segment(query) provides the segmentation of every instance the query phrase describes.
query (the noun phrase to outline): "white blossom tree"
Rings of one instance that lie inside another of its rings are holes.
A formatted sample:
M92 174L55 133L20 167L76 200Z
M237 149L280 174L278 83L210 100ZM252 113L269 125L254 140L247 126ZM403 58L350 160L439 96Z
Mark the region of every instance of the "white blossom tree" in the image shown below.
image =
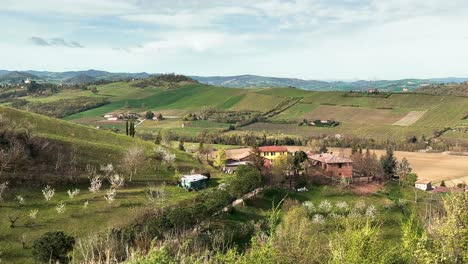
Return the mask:
M102 181L100 177L97 175L90 179L90 184L89 191L93 193L98 193L102 185Z
M68 190L67 193L70 199L72 199L78 195L80 191L79 189L76 189L72 190Z
M110 188L106 193L106 195L104 197L109 204L112 204L114 202L116 195L116 189L112 188Z
M58 204L57 204L55 208L58 214L61 214L65 212L66 208L66 206L64 202L62 201Z
M53 197L55 194L55 189L51 188L48 184L42 191L44 198L46 201L50 201Z
M125 181L124 177L123 177L118 174L114 174L108 177L109 184L110 183L112 188L117 189L124 186Z

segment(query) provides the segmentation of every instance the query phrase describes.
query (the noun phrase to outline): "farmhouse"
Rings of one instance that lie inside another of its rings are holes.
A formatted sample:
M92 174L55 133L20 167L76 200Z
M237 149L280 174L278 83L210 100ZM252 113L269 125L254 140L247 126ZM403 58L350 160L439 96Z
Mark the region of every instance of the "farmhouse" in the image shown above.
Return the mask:
M244 151L246 152L236 153L233 155L228 156L225 165L222 169L223 172L231 174L235 172L238 166L251 164L250 160L249 162L250 152L248 151Z
M353 174L352 160L334 155L331 153L323 153L319 154L309 154L308 157L310 161L312 166L317 166L322 168L325 172L331 176L336 177L340 177L351 178Z
M266 146L262 147L259 147L260 155L265 158L271 161L278 157L282 155L288 155L289 152L288 151L287 147L281 146Z
M417 188L426 191L432 190L432 182L429 180L423 179L421 179L416 181L415 186Z

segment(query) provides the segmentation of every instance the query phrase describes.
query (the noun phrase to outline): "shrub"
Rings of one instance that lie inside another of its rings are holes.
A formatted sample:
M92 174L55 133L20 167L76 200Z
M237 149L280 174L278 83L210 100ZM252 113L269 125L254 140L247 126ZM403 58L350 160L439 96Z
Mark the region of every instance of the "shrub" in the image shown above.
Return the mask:
M67 263L70 261L71 257L68 256L68 252L72 250L75 243L75 239L71 236L67 235L61 231L56 231L52 232L48 232L43 235L33 243L32 249L32 253L35 258L39 261L44 263L55 262L63 263Z

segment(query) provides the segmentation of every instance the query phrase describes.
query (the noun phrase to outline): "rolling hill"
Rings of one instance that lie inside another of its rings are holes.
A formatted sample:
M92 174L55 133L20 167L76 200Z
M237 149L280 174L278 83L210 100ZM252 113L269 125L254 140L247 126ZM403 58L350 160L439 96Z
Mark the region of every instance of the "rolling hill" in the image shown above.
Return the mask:
M248 88L271 87L294 87L306 90L319 91L344 91L348 90L363 91L374 88L380 89L393 92L401 92L407 89L411 91L428 85L435 84L459 83L467 81L468 78L459 78L453 77L443 78L421 79L380 80L334 81L308 80L293 78L270 77L254 75L239 75L235 76L189 76L201 83L232 88ZM71 79L74 83L78 83L81 79L85 84L89 81L91 76L94 80L117 81L135 79L143 79L159 75L158 73L150 74L145 72L133 73L124 73L126 72L115 73L92 69L83 71L73 71L57 72L28 70L24 72L0 70L0 83L15 83L19 80L14 76L20 74L31 74L30 79L38 80L46 82L61 83ZM78 76L89 76L88 78L76 77ZM13 73L11 77L7 75Z
M21 82L24 80L28 79L33 80L37 80L35 81L41 80L41 78L37 76L30 73L17 71L13 71L9 72L2 72L4 73L0 75L0 83L8 83L12 84Z
M441 95L462 96L468 96L468 82L462 82L464 83L454 84L456 83L448 84L432 85L430 86L422 87L416 90L416 92L432 94L437 95Z

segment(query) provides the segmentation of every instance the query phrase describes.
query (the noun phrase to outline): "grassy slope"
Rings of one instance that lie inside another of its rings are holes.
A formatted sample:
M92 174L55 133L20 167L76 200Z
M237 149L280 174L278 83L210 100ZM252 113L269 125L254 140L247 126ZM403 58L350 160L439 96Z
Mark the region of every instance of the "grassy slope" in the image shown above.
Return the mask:
M147 169L140 172L131 183L127 182L124 188L119 190L115 202L111 205L104 199L105 191L109 186L105 180L101 193L93 194L88 191L88 184L71 184L67 186L55 186L52 182L52 187L56 189L56 194L50 202L45 202L42 196L41 190L43 186L37 186L33 184L18 186L12 186L5 197L5 201L0 204L0 258L7 263L32 263L30 247L33 241L46 231L62 230L77 237L84 237L93 232L99 232L110 226L119 225L134 217L138 209L147 205L146 190L149 185L156 185L171 178L173 174L164 170L160 171ZM24 123L28 122L34 125L33 133L40 136L72 145L78 148L79 159L84 162L105 163L119 159L123 150L136 144L144 146L150 151L154 144L125 136L39 115L0 106L0 115L18 123ZM183 174L194 168L198 170L206 169L188 154L180 151L173 151L177 154L176 165ZM177 187L168 185L165 189L169 198L165 204L169 205L190 197L197 194L187 192ZM67 190L75 188L81 189L80 194L71 201L66 194ZM32 226L27 225L30 220L28 214L33 208L40 211ZM9 228L8 216L20 216L17 227ZM55 207L60 201L64 201L66 205L66 210L62 215L56 212ZM22 195L26 201L24 205L19 205L15 199L15 195ZM27 248L23 249L21 245L23 235ZM88 208L82 207L86 201L90 202ZM220 176L214 173L215 178Z
M89 96L106 96L112 103L64 118L79 123L111 127L115 124L101 124L102 116L106 113L121 109L128 111L143 112L150 109L168 115L182 116L189 112L198 112L203 106L210 105L222 110L249 110L266 112L289 98L300 98L300 102L270 118L273 122L296 122L303 119L330 118L343 122L341 126L334 128L317 128L305 127L297 128L297 124L256 124L243 128L258 131L266 130L273 133L297 134L302 136L339 133L346 135L382 139L390 138L403 139L413 135L432 135L435 130L439 130L445 127L455 127L460 126L461 118L468 113L468 98L464 97L442 96L436 96L424 94L394 94L387 98L375 97L344 97L342 92L313 92L290 88L237 89L217 87L200 84L191 84L178 86L174 88L160 87L134 88L128 81L97 86L99 91L98 95L92 95L90 91L78 92L74 93ZM391 125L411 111L427 111L415 124L405 127ZM175 132L190 135L195 135L204 129L197 128L181 129L180 124L174 124ZM57 98L67 96L74 96L72 92L62 95L53 95ZM460 133L451 133L450 138L458 138ZM154 131L160 129L156 127L147 129ZM466 138L465 133L460 138ZM53 100L50 98L42 100Z

